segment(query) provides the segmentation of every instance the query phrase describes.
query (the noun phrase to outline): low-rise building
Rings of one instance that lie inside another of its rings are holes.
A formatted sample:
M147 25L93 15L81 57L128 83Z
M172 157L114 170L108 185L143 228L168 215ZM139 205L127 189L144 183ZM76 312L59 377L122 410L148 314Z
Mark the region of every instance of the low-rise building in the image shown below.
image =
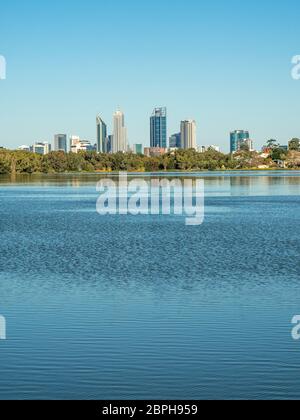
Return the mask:
M18 147L18 150L29 152L31 151L31 147L26 145L22 145Z
M134 144L133 147L133 152L134 154L138 154L142 155L143 153L143 145L141 144Z
M70 141L70 149L72 153L76 153L76 154L80 152L94 151L96 150L96 146L93 146L90 141L85 140L81 140L80 137L76 136L71 136Z
M161 156L167 153L168 151L169 150L165 148L153 147L155 148L150 147L146 147L144 150L144 152L145 156L150 157Z
M51 151L51 145L47 142L36 142L32 147L32 152L41 155L46 155L50 153Z

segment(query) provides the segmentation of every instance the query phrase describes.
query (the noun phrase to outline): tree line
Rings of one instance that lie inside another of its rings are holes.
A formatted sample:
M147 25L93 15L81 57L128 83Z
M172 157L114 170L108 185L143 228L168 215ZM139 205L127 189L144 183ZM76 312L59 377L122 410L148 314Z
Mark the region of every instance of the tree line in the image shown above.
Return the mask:
M194 150L179 150L175 152L171 152L161 156L148 157L143 155L137 155L132 153L102 154L98 154L95 152L81 152L77 154L60 152L52 152L46 155L41 155L23 151L0 150L0 174L14 174L53 173L80 172L104 172L125 171L132 172L137 171L141 172L170 171L225 170L254 169L266 167L275 168L277 165L275 160L282 159L289 162L289 167L294 168L300 167L300 152L293 151L289 153L297 154L292 160L288 158L292 156L286 151L274 148L270 157L266 158L261 157L259 153L246 150L242 150L234 155L221 153L214 150L209 150L203 153L199 153Z

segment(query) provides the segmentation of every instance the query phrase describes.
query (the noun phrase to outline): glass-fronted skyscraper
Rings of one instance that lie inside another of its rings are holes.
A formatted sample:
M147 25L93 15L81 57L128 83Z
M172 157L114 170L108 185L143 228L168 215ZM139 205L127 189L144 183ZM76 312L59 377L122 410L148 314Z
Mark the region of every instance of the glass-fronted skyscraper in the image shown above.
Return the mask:
M54 150L57 151L62 151L66 153L67 153L67 135L63 134L56 134L54 138Z
M106 153L110 154L111 152L112 154L113 139L113 135L108 135L108 136L105 141Z
M167 110L164 106L164 108L155 108L152 115L150 119L150 146L153 148L159 147L160 148L167 148Z
M97 133L97 152L100 153L108 153L106 145L107 145L106 141L107 135L107 126L99 115L98 115L96 119Z
M236 130L230 133L230 149L231 153L234 153L240 150L240 147L242 143L248 142L248 141L250 138L249 132L248 131L240 130Z
M169 140L169 147L172 148L178 148L178 149L182 148L181 137L181 133L176 133L171 136Z

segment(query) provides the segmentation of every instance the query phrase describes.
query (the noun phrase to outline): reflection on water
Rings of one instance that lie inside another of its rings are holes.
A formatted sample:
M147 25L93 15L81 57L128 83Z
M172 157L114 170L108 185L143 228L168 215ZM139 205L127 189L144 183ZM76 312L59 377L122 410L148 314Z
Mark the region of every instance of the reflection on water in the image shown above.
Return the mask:
M279 192L284 195L295 194L299 194L299 181L300 171L261 171L257 172L253 171L227 171L225 172L192 172L188 173L176 172L138 173L128 173L129 180L136 177L142 178L148 182L153 178L157 179L167 178L172 179L181 178L204 179L210 193L210 188L214 192L218 188L223 192L249 195L253 194L266 195ZM116 173L105 174L103 173L75 173L73 174L54 174L46 175L38 174L28 175L24 174L20 175L4 175L0 176L0 186L11 185L15 186L22 185L32 185L46 187L56 186L78 188L89 185L95 186L98 181L105 178L113 179L116 183L120 174ZM282 185L285 188L281 189Z
M298 398L300 393L299 343L291 340L291 318L300 311L299 295L300 203L299 191L300 177L299 172L235 173L194 173L193 176L205 178L206 194L206 217L203 226L188 227L176 216L114 216L100 217L95 210L97 195L94 187L103 174L36 176L18 176L14 179L0 177L1 214L0 219L0 313L6 316L8 341L0 343L0 398L128 398ZM148 180L150 175L140 174Z

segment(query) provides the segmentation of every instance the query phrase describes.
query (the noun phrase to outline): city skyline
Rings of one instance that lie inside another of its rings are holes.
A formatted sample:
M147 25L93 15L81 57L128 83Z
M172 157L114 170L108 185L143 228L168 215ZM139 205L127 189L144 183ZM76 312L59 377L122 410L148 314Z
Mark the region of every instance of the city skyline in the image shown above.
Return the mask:
M28 145L19 145L16 149L27 151L32 151L37 147L39 150L42 146L49 154L49 151L62 151L67 152L76 150L76 154L79 150L96 151L99 153L109 153L128 152L137 150L150 149L193 149L202 152L210 148L217 151L221 151L220 145L209 145L197 142L197 124L195 120L181 120L180 125L180 132L170 135L167 129L167 107L155 108L150 118L150 136L148 144L140 143L129 143L127 137L127 128L125 125L125 114L119 110L113 113L112 130L113 134L109 134L109 129L107 124L103 120L99 113L96 117L96 140L88 139L83 140L82 136L74 135L69 135L70 147L68 147L68 134L55 134L53 143L50 141L41 141L29 142ZM266 139L261 147L254 148L254 140L250 138L250 134L248 130L235 130L230 132L229 143L230 153L234 153L246 147L249 151L264 150L266 145L270 140ZM292 140L289 139L280 145L281 148L288 150L288 143ZM275 138L274 142L281 144ZM113 141L115 137L118 141ZM221 150L225 154L226 150ZM158 140L156 144L156 136Z
M168 129L167 118L167 107L155 107L150 119L150 139L138 143L129 141L127 129L125 125L125 116L124 112L118 109L113 114L112 127L109 131L108 126L103 120L100 114L96 114L96 133L95 137L83 141L87 143L99 153L109 153L126 152L134 149L134 146L141 145L145 148L153 147L170 148L180 148L184 149L189 148L201 149L210 147L227 152L232 153L238 151L241 143L246 143L250 150L259 150L264 147L266 143L269 139L265 139L261 144L257 144L256 140L249 136L249 130L238 129L230 131L229 144L227 135L227 146L223 147L218 143L217 147L204 141L198 142L196 121L192 119L180 120L179 133L171 134ZM50 144L53 151L71 151L72 137L76 137L78 140L87 139L87 136L76 135L72 134L55 134L53 144L50 140L45 141L37 139L29 141L26 145L18 143L17 147L7 147L4 142L0 147L6 147L9 149L21 149L32 148L37 144ZM159 120L160 140L160 144L154 144L154 134L156 120ZM277 140L278 144L286 145L293 138L298 138L296 135L290 138L286 138L281 142ZM185 129L187 131L189 140L187 145L184 138ZM172 142L176 142L178 147L172 146ZM70 140L70 147L68 147L68 136ZM165 122L162 130L162 120ZM113 142L115 136L118 140ZM193 146L188 148L188 144ZM179 141L182 146L179 147ZM253 147L256 142L256 148ZM111 130L112 134L108 134ZM162 131L164 132L162 137Z
M178 132L178 121L191 117L198 122L201 144L219 144L223 150L229 151L228 133L235 128L247 128L258 146L262 146L266 138L277 138L280 144L291 138L300 136L300 127L298 121L300 83L291 78L292 58L300 52L297 16L299 2L289 1L289 5L276 3L266 7L258 3L246 6L237 1L204 3L189 0L183 4L177 1L172 5L164 3L139 4L135 1L109 3L88 0L83 7L76 1L71 8L62 8L58 2L43 4L32 1L26 3L14 0L1 6L2 20L0 30L0 54L7 59L6 79L0 82L0 144L14 149L21 143L27 144L34 139L51 139L54 132L77 133L83 138L95 139L94 115L100 113L104 121L109 122L111 117L106 110L115 108L118 103L126 113L126 125L130 127L129 142L148 144L149 112L155 104L164 104L168 109L169 134ZM271 35L266 22L283 29ZM159 35L163 47L159 49L154 41ZM74 24L82 29L78 32L68 30ZM192 10L187 21L182 20L187 10ZM116 23L115 31L111 31L111 20ZM180 59L180 50L184 51L184 60ZM184 30L174 31L180 25ZM159 62L158 71L153 64Z
M95 151L99 153L105 153L132 152L140 155L144 149L148 151L144 153L147 154L152 149L158 149L171 151L175 149L194 149L201 153L206 150L211 149L224 153L228 152L221 148L219 144L209 145L197 141L197 125L196 121L192 119L180 121L180 133L170 134L167 128L167 107L155 107L150 119L150 135L148 143L129 143L127 137L127 128L125 124L125 116L124 112L118 109L113 114L111 131L108 126L104 121L99 113L96 117L96 139L90 139L72 134L69 138L70 140L68 148L67 134L55 134L53 143L50 141L36 141L27 145L19 145L16 149L27 151L33 151L38 150L38 154L46 154L52 151L74 152L85 151ZM230 153L234 153L242 150L257 151L266 149L266 144L272 140L266 138L262 147L254 147L255 141L251 138L249 130L232 130L229 135L229 145ZM280 148L288 150L288 144L292 141L289 139L281 144L276 139L272 141L280 145ZM46 153L41 153L42 148Z
M113 118L111 132L114 134L109 134L109 127L103 120L99 113L96 117L96 139L83 140L82 136L74 135L69 135L70 143L70 147L68 147L67 134L54 134L53 147L49 141L36 141L31 145L26 145L18 146L18 149L32 151L37 146L46 145L50 144L50 151L65 151L63 152L85 150L96 151L99 153L114 153L132 151L134 152L137 146L139 151L143 147L149 149L149 148L172 149L193 149L201 151L210 147L219 151L221 146L198 144L197 139L197 126L196 121L192 119L180 121L180 132L170 135L167 128L167 107L155 107L150 119L150 136L148 144L138 143L129 144L127 137L127 128L125 125L125 114L119 109L113 113ZM242 130L236 130L230 133L230 146L231 152L239 151L238 141L248 139L253 147L253 142L249 137L249 132ZM233 134L241 134L246 133L246 137L237 137L235 147L233 147ZM252 151L252 146L248 148Z

